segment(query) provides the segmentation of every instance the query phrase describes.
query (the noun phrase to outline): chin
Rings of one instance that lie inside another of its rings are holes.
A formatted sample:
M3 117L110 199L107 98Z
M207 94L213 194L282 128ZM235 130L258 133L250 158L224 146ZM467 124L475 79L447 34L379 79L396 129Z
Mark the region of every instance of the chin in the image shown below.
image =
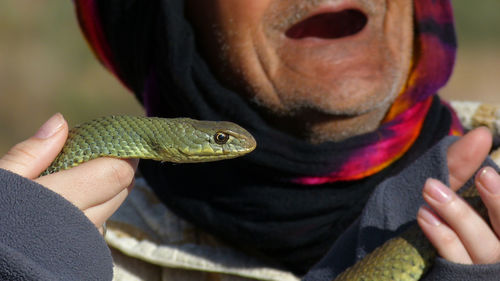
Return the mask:
M285 111L295 112L304 108L313 109L321 113L342 116L354 116L368 113L381 108L386 108L394 101L403 85L402 79L387 79L387 77L392 77L392 75L386 75L386 77L364 77L360 75L350 75L346 72L338 76L345 76L345 78L338 78L329 80L309 79L305 77L297 75L290 75L291 77L283 77L274 89L276 92L272 94L278 96L280 101L279 111L287 112ZM264 96L271 96L267 92Z

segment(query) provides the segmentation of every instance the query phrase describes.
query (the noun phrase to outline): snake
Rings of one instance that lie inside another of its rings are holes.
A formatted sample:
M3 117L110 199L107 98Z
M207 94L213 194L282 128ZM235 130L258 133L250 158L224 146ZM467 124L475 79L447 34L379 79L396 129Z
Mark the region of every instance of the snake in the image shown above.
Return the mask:
M41 175L42 176L69 169L87 161L100 157L149 159L163 162L182 163L208 162L234 158L245 155L256 148L255 138L246 130L233 122L225 121L213 121L197 120L189 118L167 118L119 115L101 117L81 124L69 130L67 139L61 151L50 165Z

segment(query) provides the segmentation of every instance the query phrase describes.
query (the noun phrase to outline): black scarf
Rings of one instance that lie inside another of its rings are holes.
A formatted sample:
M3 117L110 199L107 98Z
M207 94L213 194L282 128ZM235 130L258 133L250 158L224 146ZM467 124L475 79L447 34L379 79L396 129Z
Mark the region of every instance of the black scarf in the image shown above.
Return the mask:
M447 135L451 123L450 112L439 101L436 97L424 124L423 132L409 151L403 157L387 168L373 176L356 181L329 183L311 187L293 183L289 179L295 175L283 171L278 168L272 169L268 167L279 162L270 159L268 166L257 165L245 158L213 163L178 165L148 161L141 161L140 170L161 200L177 214L205 230L245 250L269 259L299 274L305 273L309 267L320 259L346 227L357 218L372 191L381 181L396 174L439 140ZM312 159L322 153L309 155Z
M135 93L150 115L169 117L186 116L203 119L235 121L253 133L258 143L258 148L254 153L239 159L213 163L176 165L141 160L140 170L160 199L177 214L201 228L240 248L301 274L321 258L344 229L356 219L373 189L383 180L396 174L448 133L452 125L452 112L435 96L431 102L420 134L409 150L398 160L374 175L355 181L340 181L312 186L298 184L294 179L301 176L321 175L328 173L346 147L361 146L378 132L355 137L343 142L313 145L275 129L264 120L253 105L219 83L196 48L194 33L183 15L183 0L145 1L123 0L97 1L93 0L76 0L76 4L82 29L101 62L116 74L121 81ZM426 18L425 32L445 40L454 49L454 34L436 24L432 26ZM424 87L426 92L432 93L444 83L450 73L443 71L442 79ZM438 1L439 6L448 1ZM452 62L453 54L447 60Z

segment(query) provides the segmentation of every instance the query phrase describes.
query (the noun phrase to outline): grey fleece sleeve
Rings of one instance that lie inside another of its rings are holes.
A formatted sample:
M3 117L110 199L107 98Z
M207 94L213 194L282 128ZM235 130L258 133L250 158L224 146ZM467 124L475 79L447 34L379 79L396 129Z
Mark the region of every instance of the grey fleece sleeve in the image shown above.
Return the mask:
M13 173L0 169L0 280L112 280L112 260L110 252L104 240L95 227L80 210L59 195L36 183Z
M447 184L449 175L447 167L446 153L448 146L457 139L453 137L447 137L440 142L398 175L383 182L377 187L367 203L359 219L347 229L335 243L326 256L304 277L303 281L311 281L330 280L384 242L402 232L410 224L415 222L417 211L424 202L421 194L426 178L436 178ZM434 266L422 280L431 281L482 280L498 280L500 273L500 264L486 265L462 265L449 262L438 257ZM496 166L489 158L483 165ZM472 184L472 178L465 186Z

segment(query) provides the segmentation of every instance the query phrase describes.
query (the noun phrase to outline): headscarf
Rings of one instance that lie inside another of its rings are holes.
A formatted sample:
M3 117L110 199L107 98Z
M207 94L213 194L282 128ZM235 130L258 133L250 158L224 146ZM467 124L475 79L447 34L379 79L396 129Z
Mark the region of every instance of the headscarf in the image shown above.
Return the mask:
M230 120L243 126L255 136L258 146L255 152L243 158L217 163L194 165L172 165L142 161L140 169L160 199L178 214L202 228L240 247L278 262L299 273L318 260L344 228L356 218L374 187L385 178L396 174L445 135L462 133L454 112L434 94L448 81L455 60L456 44L451 3L447 0L419 0L414 2L415 26L415 38L412 68L406 84L377 130L339 142L330 142L314 145L274 128L260 115L253 104L240 95L225 87L215 78L206 62L197 49L193 29L184 16L184 2L180 0L143 1L125 0L75 0L79 20L85 36L100 62L135 94L150 116L175 117L183 116L211 120Z

